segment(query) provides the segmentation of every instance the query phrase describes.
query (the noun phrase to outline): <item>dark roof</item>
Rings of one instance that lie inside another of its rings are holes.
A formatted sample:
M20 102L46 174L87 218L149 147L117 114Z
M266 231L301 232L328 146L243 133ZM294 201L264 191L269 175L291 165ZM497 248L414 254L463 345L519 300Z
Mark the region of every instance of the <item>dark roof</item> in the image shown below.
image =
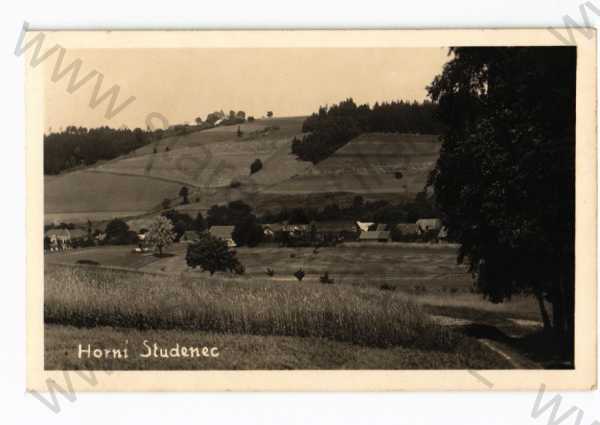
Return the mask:
M231 239L232 237L232 233L234 229L234 226L214 226L210 227L209 232L212 236L217 237L223 239Z
M369 231L365 232L361 232L359 236L359 240L388 240L390 236L390 232L388 231Z

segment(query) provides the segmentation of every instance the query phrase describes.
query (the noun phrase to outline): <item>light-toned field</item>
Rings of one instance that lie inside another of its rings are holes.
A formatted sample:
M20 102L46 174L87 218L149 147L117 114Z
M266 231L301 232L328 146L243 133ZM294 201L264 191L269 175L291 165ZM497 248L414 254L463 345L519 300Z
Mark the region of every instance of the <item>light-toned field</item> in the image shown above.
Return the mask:
M374 193L394 193L400 195L412 195L423 190L429 173L435 165L441 145L437 136L388 133L366 133L354 139L338 150L333 155L307 170L302 174L269 189L268 192L296 193L335 192ZM394 174L401 171L402 177L398 179Z
M431 320L421 307L400 293L388 293L372 288L337 285L275 283L264 281L237 281L155 277L138 273L51 266L45 272L46 365L50 368L112 368L170 368L168 361L146 363L135 359L118 367L115 362L81 362L74 358L75 351L83 336L92 335L84 342L105 347L121 346L124 340L131 341L132 350L139 350L142 339L152 339L163 344L218 345L224 354L221 362L199 364L197 368L257 368L257 364L242 360L248 350L260 351L274 349L259 364L266 368L311 368L318 364L322 368L358 367L355 351L367 353L363 368L508 368L510 364L475 341ZM189 362L176 361L172 368L189 368ZM342 350L337 355L338 360L331 360L336 350ZM321 355L326 356L320 361L313 360Z
M463 318L489 315L508 324L513 319L539 322L539 309L533 296L515 296L511 301L498 304L493 304L483 299L481 295L473 292L473 280L465 265L456 265L456 247L443 245L381 244L358 246L343 246L320 248L316 254L312 248L282 248L278 247L236 248L237 255L246 269L244 276L239 276L218 272L211 278L208 273L190 269L185 262L186 244L173 244L165 251L173 256L158 258L150 254L131 253L132 247L120 247L110 246L84 249L48 254L45 258L46 264L75 264L81 260L95 261L106 267L122 267L145 272L202 279L211 282L232 282L290 284L300 285L317 283L326 270L335 285L379 288L384 285L414 299L418 303L424 305L437 314L457 315ZM306 274L301 284L292 274L302 268ZM266 268L270 268L275 272L272 277L267 275Z
M69 251L46 253L44 259L47 266L54 264L76 264L80 261L92 261L101 266L114 267L122 267L132 269L139 269L161 259L152 253L138 253L134 252L134 246L128 245L124 246L96 247L82 248Z
M192 341L195 334L201 341L215 341L230 350L227 359L193 365L183 360L164 364L160 368L251 368L258 363L266 368L373 367L390 368L393 363L399 368L452 368L456 367L499 368L510 367L491 352L469 342L454 351L430 347L447 341L437 326L447 329L464 328L510 355L519 367L535 368L548 361L543 342L537 339L540 325L537 303L532 296L515 296L508 303L492 304L471 290L472 280L464 267L455 265L456 247L438 245L388 244L320 249L316 254L309 248L238 248L237 253L247 272L242 276L220 273L213 275L188 268L185 263L185 244L175 244L166 251L173 256L162 258L131 252L131 247L100 247L46 255L46 284L47 358L51 367L144 369L158 367L158 362L129 361L123 364L112 361L94 361L83 364L71 356L61 357L59 353L70 350L85 335L96 335L91 340L107 346L126 338L139 346L140 340L152 338L165 344ZM248 352L265 346L273 350L262 362ZM320 284L319 277L326 269L334 281L332 285ZM291 274L302 267L308 275L299 283ZM97 261L103 268L77 265L80 260ZM364 365L353 354L357 350L365 355ZM382 341L397 341L384 350ZM266 275L266 266L274 270L274 277ZM423 341L414 342L415 328ZM335 350L341 350L337 360L333 360ZM324 342L317 348L315 337Z
M291 142L294 136L301 134L302 117L266 120L239 125L244 133L241 138L237 136L237 126L219 127L165 139L157 147L157 154L153 153L154 146L146 146L125 157L102 164L94 169L101 171L154 177L186 183L193 187L201 188L228 187L233 179L247 179L246 184L261 186L279 183L306 169L310 164L296 159L291 153ZM263 169L248 180L250 173L250 163L259 158L263 163Z
M258 120L240 125L243 137L237 137L237 126L220 127L167 138L159 141L156 146L158 153L152 154L155 145L148 145L122 157L58 176L45 177L45 214L54 214L45 218L48 222L64 218L72 222L135 215L154 209L165 199L171 200L173 205L180 204L179 191L185 184L190 190L190 205L186 207L194 211L205 211L213 205L239 199L254 198L257 192L305 171L313 164L297 160L291 153L291 142L294 136L300 135L303 117ZM250 177L250 163L260 158L264 168ZM242 182L240 187L230 188L232 179Z
M69 214L80 213L81 217L96 217L100 214L105 216L113 211L123 216L127 212L136 213L154 208L164 199L177 197L181 184L146 177L110 174L87 171L76 171L52 179L46 183L44 190L45 214Z
M287 138L274 138L267 140L234 140L193 147L182 147L176 150L127 158L103 164L95 169L99 171L154 177L186 183L191 186L201 188L228 187L233 179L248 180L248 184L264 185L277 183L285 180L307 168L310 164L296 159L291 153L291 140ZM263 170L250 177L250 164L258 158L263 162Z
M247 122L239 125L221 126L210 129L192 132L185 135L178 136L166 137L150 145L145 146L138 149L127 156L131 156L151 154L155 148L160 152L164 151L167 146L171 150L236 140L244 140L242 141L266 139L267 140L274 136L288 138L292 138L296 135L301 132L302 124L306 117L281 117L283 118L262 119L258 119L251 123ZM242 137L238 139L237 132L238 126L243 133ZM273 129L266 131L264 130L275 126L279 127L278 131Z

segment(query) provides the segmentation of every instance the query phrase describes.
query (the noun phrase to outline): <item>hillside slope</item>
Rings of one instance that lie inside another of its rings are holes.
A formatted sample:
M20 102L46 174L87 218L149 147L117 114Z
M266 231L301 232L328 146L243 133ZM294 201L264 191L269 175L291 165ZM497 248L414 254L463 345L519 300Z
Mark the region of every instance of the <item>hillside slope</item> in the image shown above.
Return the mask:
M423 190L430 172L433 168L438 157L441 144L437 136L390 133L365 133L352 140L328 158L305 170L305 172L266 190L266 193L297 194L347 192L365 194L380 194L391 193L411 196Z
M52 220L67 217L72 222L110 216L111 211L118 215L130 215L156 208L164 199L171 199L173 205L177 204L179 190L184 184L191 189L190 201L201 200L195 208L204 209L214 204L240 198L247 191L255 192L263 187L284 181L308 168L311 164L296 159L291 153L291 142L294 136L300 135L304 117L293 117L258 120L240 125L241 137L237 135L238 126L219 127L161 140L155 145L148 145L126 155L85 169L64 174L56 178L46 179L45 192L45 211ZM249 180L250 164L256 159L263 161L263 169ZM244 185L239 188L230 188L231 180L240 180Z

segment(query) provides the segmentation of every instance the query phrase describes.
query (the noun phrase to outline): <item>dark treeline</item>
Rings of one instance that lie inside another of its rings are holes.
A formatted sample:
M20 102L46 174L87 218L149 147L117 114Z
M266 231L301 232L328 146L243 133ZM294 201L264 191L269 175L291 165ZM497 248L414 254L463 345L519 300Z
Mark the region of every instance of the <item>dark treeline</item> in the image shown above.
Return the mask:
M422 103L401 101L388 103L377 103L371 108L368 104L356 105L352 97L330 107L320 107L318 113L314 113L304 121L302 130L308 134L301 139L294 139L291 151L301 159L316 163L326 158L353 138L364 132L388 132L434 134L439 134L441 130L440 124L435 117L436 105L427 101Z
M277 212L271 213L267 212L258 219L262 223L270 223L287 222L291 224L308 224L312 222L343 220L363 221L390 224L395 223L414 223L417 219L437 216L433 198L429 196L424 192L419 192L412 201L393 204L384 200L367 201L360 195L355 196L352 203L346 206L341 206L333 202L325 205L321 208L301 207L289 209L284 208Z
M82 127L69 126L65 130L58 133L51 133L44 136L44 174L57 174L68 169L79 166L91 165L100 160L109 160L132 151L151 142L156 135L137 128L133 130L127 129L115 129L104 127L89 129Z

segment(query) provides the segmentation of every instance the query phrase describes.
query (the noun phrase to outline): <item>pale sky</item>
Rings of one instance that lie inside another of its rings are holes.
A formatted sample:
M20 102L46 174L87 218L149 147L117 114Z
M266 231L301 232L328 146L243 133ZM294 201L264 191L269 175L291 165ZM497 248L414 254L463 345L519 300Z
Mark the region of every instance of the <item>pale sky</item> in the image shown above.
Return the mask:
M121 88L117 106L131 96L137 98L109 121L104 116L108 102L104 102L95 108L89 106L90 98L97 81L95 76L72 93L67 92L69 74L55 82L50 79L55 60L48 60L46 91L46 130L50 127L55 131L68 125L91 127L106 125L117 128L122 125L145 128L146 116L155 111L165 116L170 124L192 122L197 115L203 118L214 110L243 110L249 115L261 117L270 109L277 116L307 115L318 110L318 106L336 103L350 96L358 103L370 103L394 100L423 100L427 97L425 88L442 69L443 64L448 61L447 48L371 48L367 49L343 48L327 49L301 48L287 49L104 49L70 50L66 54L63 69L75 59L81 59L82 64L78 79L82 79L89 71L96 70L104 76L100 96L116 83Z

